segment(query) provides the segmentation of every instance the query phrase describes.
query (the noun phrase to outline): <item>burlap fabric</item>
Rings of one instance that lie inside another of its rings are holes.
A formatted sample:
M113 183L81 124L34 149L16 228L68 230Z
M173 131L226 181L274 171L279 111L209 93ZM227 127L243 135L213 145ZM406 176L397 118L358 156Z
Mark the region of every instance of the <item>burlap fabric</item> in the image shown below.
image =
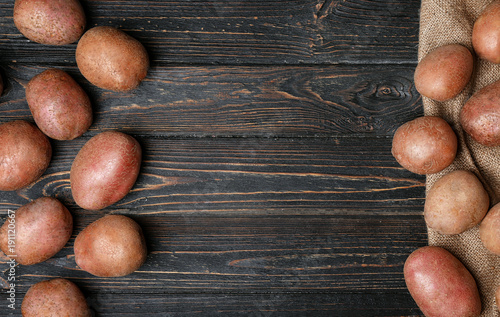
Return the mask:
M492 205L500 201L500 147L487 147L479 145L464 133L459 123L459 112L466 100L475 92L486 85L500 79L500 66L476 58L475 71L472 79L468 86L460 95L453 99L445 102L436 102L424 97L423 102L425 115L433 115L442 117L452 125L459 139L459 146L457 158L452 165L440 173L428 175L426 179L426 189L429 190L435 181L445 174L458 169L472 170L483 182L490 194ZM454 43L462 44L472 50L471 37L474 22L486 5L493 0L422 0L420 15L419 49L418 56L419 60L431 50L442 45ZM478 226L460 235L448 236L440 235L428 227L428 243L446 248L464 263L476 279L483 302L483 312L481 316L500 316L495 301L495 288L500 285L500 256L493 255L483 247L478 234Z

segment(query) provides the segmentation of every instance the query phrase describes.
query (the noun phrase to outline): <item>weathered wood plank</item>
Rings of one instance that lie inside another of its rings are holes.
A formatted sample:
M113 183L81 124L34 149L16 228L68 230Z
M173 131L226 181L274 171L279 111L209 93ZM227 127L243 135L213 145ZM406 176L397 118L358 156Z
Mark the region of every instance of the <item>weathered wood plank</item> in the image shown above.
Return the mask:
M382 136L391 136L400 125L422 114L421 99L413 84L414 67L394 66L389 69L385 66L337 67L213 67L158 67L151 69L145 81L134 91L127 93L119 93L102 90L88 83L74 67L62 67L81 84L91 97L95 113L91 133L112 129L126 130L140 135L185 136L298 136L351 135L356 134ZM47 68L39 66L16 65L3 68L7 79L6 93L0 98L0 122L18 119L32 119L25 98L25 85L33 77Z
M400 167L390 153L391 142L390 138L236 138L164 139L162 138L138 138L143 148L144 157L141 173L133 190L122 200L109 209L141 215L196 211L224 212L232 215L249 210L276 211L284 213L321 213L341 209L360 210L374 214L398 212L404 210L409 213L419 213L423 205L425 177L415 175ZM64 142L54 142L54 155L50 166L42 178L30 186L17 192L4 192L0 197L0 210L5 211L13 205L44 195L57 197L70 206L76 209L71 194L69 180L69 173L73 159L88 138L84 137L76 140Z
M296 0L276 1L248 0L244 1L100 1L82 0L88 19L88 27L99 25L109 25L121 28L144 43L154 63L207 64L264 64L268 65L360 63L385 64L389 61L396 63L415 63L418 40L418 13L420 5L419 0L367 1ZM61 63L74 64L74 51L76 44L61 47L45 46L30 42L19 33L12 21L13 0L0 0L0 63L12 62Z
M190 293L194 298L196 294L243 295L275 294L279 296L297 296L301 294L324 294L334 301L337 294L370 293L392 293L411 302L402 275L402 268L407 255L422 244L426 233L422 217L406 215L374 217L369 215L353 216L324 215L319 216L243 215L230 216L196 213L189 216L173 215L169 217L153 216L134 217L142 226L146 234L149 251L147 262L136 272L125 277L115 278L96 278L78 268L75 264L72 247L74 236L65 248L53 258L45 262L31 266L18 266L16 274L18 279L17 292L22 295L32 284L42 280L60 276L74 280L87 292L93 294L121 294L128 297L131 293L154 297L161 293L165 298L169 296ZM2 272L8 269L8 265L1 261Z

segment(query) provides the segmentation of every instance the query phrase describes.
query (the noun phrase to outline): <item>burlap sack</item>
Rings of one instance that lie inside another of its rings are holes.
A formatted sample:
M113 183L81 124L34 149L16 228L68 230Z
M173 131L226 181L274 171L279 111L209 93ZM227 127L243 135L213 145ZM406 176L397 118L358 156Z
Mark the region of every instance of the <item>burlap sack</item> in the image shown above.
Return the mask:
M459 148L456 160L448 169L436 174L428 175L426 179L426 190L430 189L434 182L445 174L458 169L464 169L472 171L482 180L490 194L492 205L498 202L500 197L500 147L489 148L478 144L464 133L459 123L459 112L466 100L475 92L486 85L500 79L500 65L494 65L476 58L475 72L469 85L461 94L452 100L444 102L436 102L424 97L423 102L425 115L433 115L442 117L452 125L459 139ZM493 0L422 0L420 16L419 48L418 55L419 60L431 50L444 44L457 43L461 44L472 50L471 38L473 23L487 4ZM428 227L428 245L435 245L443 247L450 251L466 265L476 279L483 302L483 311L482 316L500 316L495 301L495 290L500 284L500 257L492 254L483 247L478 234L478 228L476 227L464 233L454 236L448 236L440 235Z

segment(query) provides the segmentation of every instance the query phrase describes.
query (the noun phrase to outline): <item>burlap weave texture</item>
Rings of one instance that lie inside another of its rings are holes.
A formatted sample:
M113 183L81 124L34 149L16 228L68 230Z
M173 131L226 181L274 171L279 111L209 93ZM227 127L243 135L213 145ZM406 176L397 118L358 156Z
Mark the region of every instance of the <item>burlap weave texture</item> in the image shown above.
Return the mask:
M442 172L426 176L426 190L430 189L436 180L445 174L458 169L463 169L472 171L482 180L490 195L492 205L500 201L500 147L486 147L477 143L464 133L459 122L459 111L470 96L484 86L500 79L500 66L475 58L475 70L471 81L464 91L454 99L444 102L437 102L423 97L424 113L428 115L440 116L450 123L459 138L459 147L457 157L454 163ZM482 11L493 0L422 0L421 4L418 59L422 59L431 50L442 45L454 43L462 44L473 51L471 37L474 22ZM495 317L500 316L495 301L495 290L500 284L500 256L494 255L484 248L480 240L477 227L459 235L449 236L441 235L428 227L428 243L446 248L462 261L471 272L477 281L483 303L483 312L481 316Z

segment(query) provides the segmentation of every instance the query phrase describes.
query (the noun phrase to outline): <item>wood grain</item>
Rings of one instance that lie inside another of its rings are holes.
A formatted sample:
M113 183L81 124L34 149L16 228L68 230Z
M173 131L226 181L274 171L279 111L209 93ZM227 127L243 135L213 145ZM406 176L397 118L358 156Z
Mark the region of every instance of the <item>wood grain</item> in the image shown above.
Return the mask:
M114 129L140 134L170 136L321 136L353 134L382 136L391 136L400 125L422 114L421 98L413 84L413 67L395 66L388 70L386 66L343 67L339 66L315 67L209 67L158 67L151 69L139 89L131 92L119 93L102 90L88 83L74 67L61 67L78 81L91 97L94 110L94 122L91 128L91 133ZM0 122L18 119L32 120L25 98L24 88L32 77L50 67L15 65L4 68L7 85L6 92L0 99Z
M426 178L404 170L391 155L392 134L402 123L423 115L421 99L413 84L413 72L417 62L419 1L337 0L232 1L220 0L161 1L82 0L89 27L100 25L116 26L143 42L152 60L150 72L138 89L123 94L92 87L79 72L74 59L76 45L48 46L30 42L16 30L12 17L14 0L0 0L0 70L7 87L0 99L0 123L18 119L32 120L25 98L25 86L33 76L52 66L65 70L79 82L92 99L95 123L83 137L67 142L53 141L53 160L44 175L32 185L15 192L0 192L0 219L9 211L41 196L58 197L74 215L74 232L68 244L53 259L31 266L16 266L16 311L7 310L6 292L10 266L0 254L0 315L21 316L20 305L24 294L33 283L56 277L66 277L80 286L96 316L422 316L404 284L403 263L412 251L428 242L422 213ZM119 130L137 137L144 151L141 173L135 187L123 200L99 212L82 210L73 202L68 175L74 158L87 139L106 130ZM97 278L81 270L74 261L73 245L76 235L93 221L108 213L127 214L140 224L146 235L149 253L147 262L136 273L120 278Z
M418 0L370 1L353 0L345 1L304 0L268 1L249 0L245 1L98 1L82 0L88 19L88 28L99 25L110 25L120 28L141 41L149 51L154 64L213 64L222 65L263 64L268 65L362 63L387 64L388 59L396 64L415 62L418 39L418 12L420 4ZM24 38L12 23L13 0L0 0L0 50L0 63L11 62L61 63L74 64L74 51L76 44L61 47L41 46Z

